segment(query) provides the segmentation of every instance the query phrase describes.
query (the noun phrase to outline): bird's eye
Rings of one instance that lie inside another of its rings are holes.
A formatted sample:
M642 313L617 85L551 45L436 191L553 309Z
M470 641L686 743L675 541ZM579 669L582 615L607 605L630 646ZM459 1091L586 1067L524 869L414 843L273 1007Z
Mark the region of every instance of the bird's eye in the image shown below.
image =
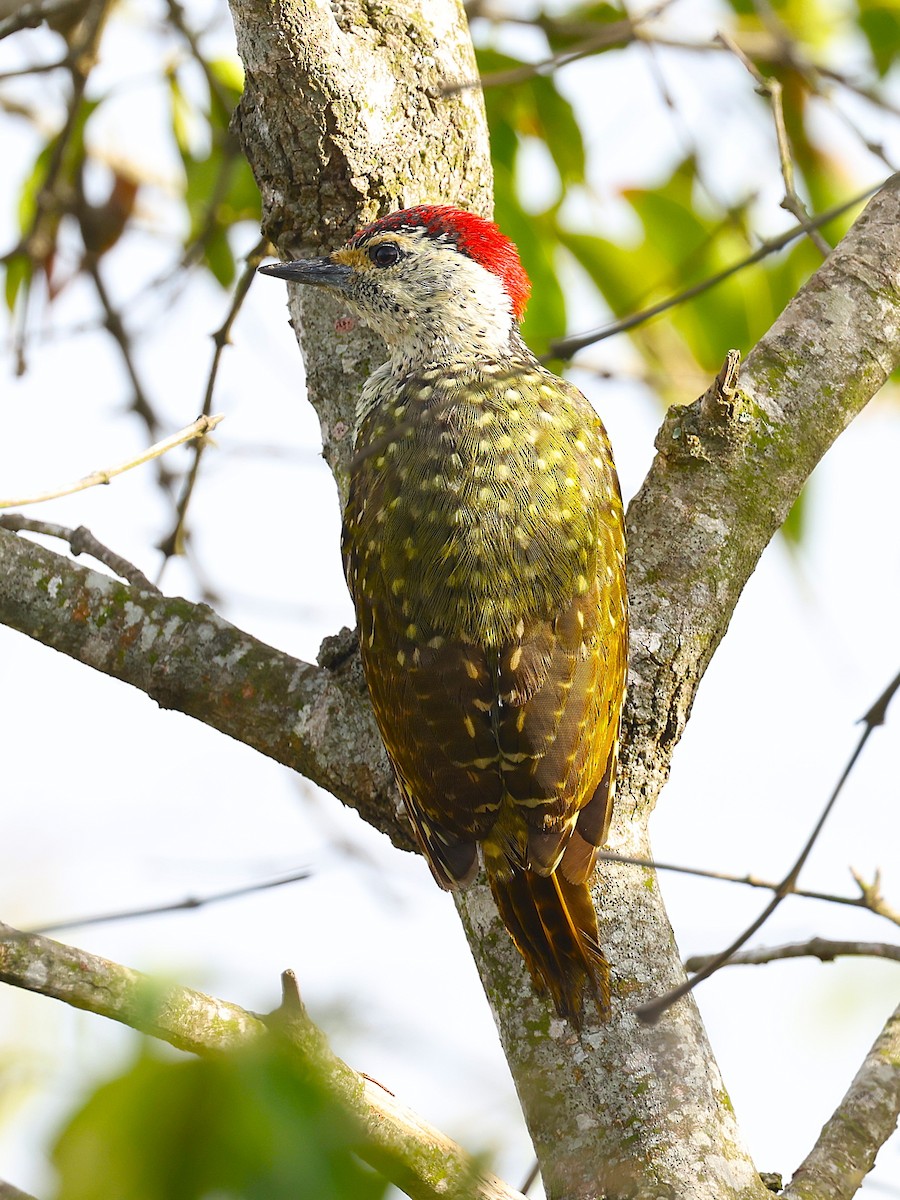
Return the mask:
M390 242L383 242L378 244L370 250L370 256L371 260L376 266L381 268L388 267L396 263L401 256L400 248L394 243Z

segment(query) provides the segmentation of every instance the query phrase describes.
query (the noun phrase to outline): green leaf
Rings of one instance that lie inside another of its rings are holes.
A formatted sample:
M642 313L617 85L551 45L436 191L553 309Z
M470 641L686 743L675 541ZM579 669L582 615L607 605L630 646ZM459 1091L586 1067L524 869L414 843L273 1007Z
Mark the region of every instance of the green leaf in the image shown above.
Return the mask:
M210 86L210 108L209 115L211 124L220 130L227 131L233 111L239 101L243 91L244 81L243 67L237 59L220 59L208 62L210 72L218 86Z
M536 137L546 145L564 185L583 182L585 175L585 151L582 133L571 104L559 93L552 76L533 76L513 85L490 86L485 89L485 103L491 137L494 163L513 170L519 138ZM480 49L477 54L482 77L530 68L530 64L492 50Z
M189 152L191 141L190 133L191 124L194 119L194 112L180 85L175 69L168 71L171 120L173 133L178 149L182 156Z
M543 26L551 49L554 53L577 46L590 36L590 26L596 26L598 31L602 27L622 20L626 15L622 8L606 3L581 4L565 10L564 14L556 20L547 20Z
M354 1149L365 1141L360 1128L328 1091L324 1083L299 1064L274 1037L239 1052L202 1059L163 1060L146 1053L126 1074L98 1088L59 1136L53 1156L61 1180L56 1200L206 1200L214 1194L234 1200L294 1200L306 1196L320 1200L381 1200L387 1190L385 1180L359 1162Z
M624 248L597 237L560 230L559 240L593 279L616 317L630 316L713 276L746 258L751 248L750 218L746 208L706 215L694 205L695 167L688 158L659 187L625 193L645 231L640 246ZM822 259L806 239L759 264L746 267L693 298L679 303L659 318L635 327L629 334L654 374L665 379L690 378L717 370L729 348L745 351L758 340ZM670 399L684 399L675 386L665 389Z
M36 213L36 200L45 181L50 163L56 151L60 135L54 135L45 144L35 159L31 172L25 179L19 196L18 213L20 228L23 232L31 227ZM72 185L75 180L85 158L84 134L87 123L100 104L100 100L82 100L78 107L75 120L64 150L59 172L58 179Z
M228 287L234 280L236 267L226 234L236 224L247 219L258 224L261 218L261 199L251 170L245 159L230 146L224 148L216 144L204 158L195 157L185 150L182 154L185 176L185 200L191 223L185 245L190 245L200 240L203 244L202 260L223 287Z
M533 79L530 84L534 99L534 108L539 128L538 134L545 143L554 161L564 186L584 182L586 165L584 144L580 128L571 105L557 90L553 78L541 76Z
M232 93L235 105L239 100L244 88L244 73L243 66L240 60L236 58L210 60L208 65L212 74L223 88Z
M204 245L203 261L219 284L226 289L230 287L234 281L236 274L236 263L227 237L223 229L215 228L205 240Z
M859 26L866 38L871 49L876 68L880 76L884 77L897 60L900 53L900 8L897 4L872 2L872 0L860 0Z
M643 248L626 248L599 237L559 229L559 239L591 278L617 317L627 315L635 307L635 294L640 280L645 278L648 271L656 269L656 256L648 255Z
M794 548L800 545L806 530L808 487L805 487L798 496L781 527L781 531L790 547Z
M5 298L8 307L11 313L14 308L21 286L30 284L33 272L33 263L29 256L22 254L16 254L6 259Z

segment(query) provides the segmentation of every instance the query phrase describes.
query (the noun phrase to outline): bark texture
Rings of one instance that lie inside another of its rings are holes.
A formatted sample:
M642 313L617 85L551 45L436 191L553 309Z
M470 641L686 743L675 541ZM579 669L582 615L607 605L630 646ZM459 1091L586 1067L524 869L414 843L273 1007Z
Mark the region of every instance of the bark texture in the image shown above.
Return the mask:
M311 257L333 249L359 227L385 212L420 203L449 202L489 215L492 207L492 174L482 96L479 88L451 89L479 77L461 0L393 0L388 4L362 0L295 0L275 4L239 1L230 6L247 79L235 122L263 198L264 231L287 258ZM330 296L296 287L291 297L292 321L305 358L309 399L319 415L325 454L344 499L355 401L368 374L385 359L381 340L359 325L346 326L346 311Z
M878 1150L896 1129L900 1112L900 1006L891 1016L874 1044L840 1104L823 1129L813 1149L804 1161L783 1193L785 1200L849 1200L861 1186L866 1175L872 1168Z
M671 754L687 720L695 691L747 578L822 453L883 381L897 357L897 187L877 199L855 231L751 356L738 389L727 371L696 405L672 412L660 433L657 461L629 513L632 660L624 759L612 846L627 853L647 853L646 819L667 776ZM724 1197L761 1195L764 1191L738 1138L734 1118L692 999L684 1000L651 1030L638 1025L632 1009L682 980L680 961L654 877L640 868L606 867L597 886L603 939L614 965L618 1006L611 1025L575 1036L536 999L484 886L460 895L457 902L495 1013L551 1197L688 1195ZM379 212L438 197L485 211L489 198L485 180L454 171L453 151L443 153L449 131L433 140L429 124L418 173L385 186L394 169L380 145L374 147L378 161L367 198L380 204ZM256 94L251 86L245 110L268 123L242 121L246 152L279 218L292 206L305 222L310 199L272 168L265 134L296 122L293 97ZM321 5L303 6L306 24L260 36L253 0L235 0L232 5L249 80L261 69L260 48L272 36L308 74L309 47L327 30L331 49L354 28L346 7L338 10L339 31ZM322 356L343 363L342 383L357 385L361 357L349 357L302 306L319 300L297 292L291 303L326 440L336 426L327 417L326 384L319 365ZM384 64L370 59L371 42L363 41L362 72L348 84L347 59L328 65L329 50L311 73L330 76L302 120L320 123L335 106L335 92L360 114L372 98L365 79ZM327 172L324 189L319 185L315 230L341 235L343 211L358 219L355 185L333 194ZM398 90L411 86L407 62L394 60L393 87L380 98L386 113L416 110L416 100L397 106ZM441 121L464 120L466 134L485 138L479 112L442 108ZM452 57L444 79L472 73L467 49ZM893 258L885 263L882 235L893 221ZM367 5L363 28L385 20L383 10ZM368 158L356 136L354 163ZM342 431L352 425L345 407L338 416ZM395 6L408 22L414 4ZM364 371L376 361L367 342ZM341 460L330 454L342 484ZM457 24L452 45L466 37ZM415 124L405 136L418 139Z

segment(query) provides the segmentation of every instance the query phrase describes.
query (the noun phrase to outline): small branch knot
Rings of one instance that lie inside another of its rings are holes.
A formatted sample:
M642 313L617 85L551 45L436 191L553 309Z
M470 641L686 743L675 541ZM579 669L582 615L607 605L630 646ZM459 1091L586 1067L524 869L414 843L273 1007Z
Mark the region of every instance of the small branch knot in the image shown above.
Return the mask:
M736 399L741 360L739 351L731 349L727 354L724 362L713 382L700 399L701 416L708 421L717 423L734 420L736 408Z
M696 459L710 461L721 458L723 449L729 446L735 447L745 441L752 418L745 405L738 385L741 358L737 350L730 349L721 368L705 393L691 405L670 407L656 440L656 448L669 459L680 460Z
M358 635L356 629L352 630L345 626L337 634L326 636L322 642L317 657L317 662L320 667L332 671L336 671L347 664L356 652L358 648Z

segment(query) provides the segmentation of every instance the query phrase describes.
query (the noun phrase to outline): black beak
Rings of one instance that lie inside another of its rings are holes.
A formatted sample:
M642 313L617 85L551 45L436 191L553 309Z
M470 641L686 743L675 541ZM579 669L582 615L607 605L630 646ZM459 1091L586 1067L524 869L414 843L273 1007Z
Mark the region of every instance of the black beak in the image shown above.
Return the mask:
M267 265L259 268L260 272L289 282L320 285L341 289L347 286L353 273L349 266L333 262L329 257Z

